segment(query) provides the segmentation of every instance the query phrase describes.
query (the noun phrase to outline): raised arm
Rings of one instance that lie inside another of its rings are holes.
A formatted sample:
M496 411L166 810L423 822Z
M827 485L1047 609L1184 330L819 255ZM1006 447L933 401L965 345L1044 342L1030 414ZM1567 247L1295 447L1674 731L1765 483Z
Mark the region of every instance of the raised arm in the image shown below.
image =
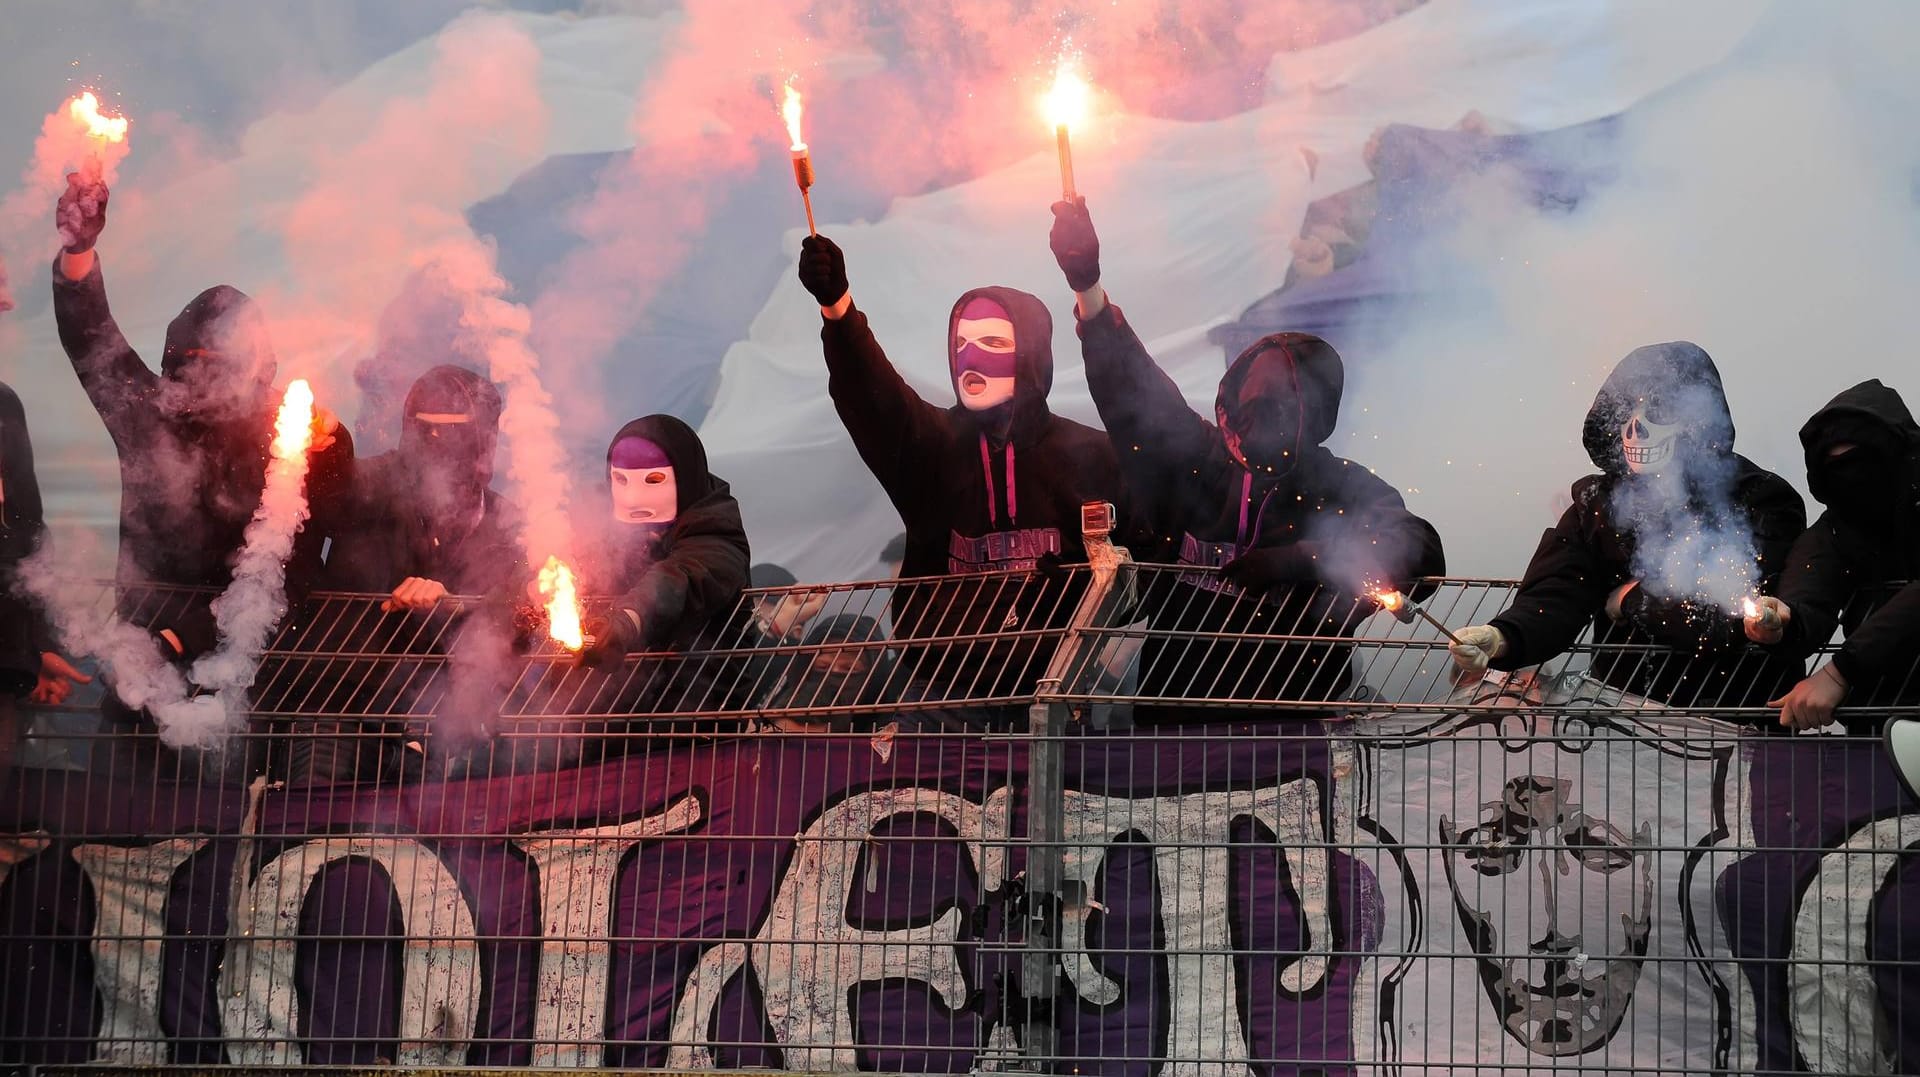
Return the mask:
M920 396L897 372L872 332L865 315L852 305L843 251L825 236L810 236L802 244L798 278L821 306L823 354L829 371L829 396L863 460L896 503L925 482L927 454L936 451L944 432L943 413Z
M1175 382L1159 367L1119 310L1110 304L1100 283L1099 242L1083 198L1055 204L1050 242L1055 258L1076 294L1077 331L1081 339L1090 392L1122 465L1132 482L1149 492L1200 465L1211 453L1225 451L1217 430L1189 407Z
M83 387L121 452L140 445L139 425L152 411L159 381L125 339L111 313L94 245L105 226L108 192L104 184L88 184L77 175L69 175L67 192L60 198L57 219L64 245L53 269L53 299L59 338Z

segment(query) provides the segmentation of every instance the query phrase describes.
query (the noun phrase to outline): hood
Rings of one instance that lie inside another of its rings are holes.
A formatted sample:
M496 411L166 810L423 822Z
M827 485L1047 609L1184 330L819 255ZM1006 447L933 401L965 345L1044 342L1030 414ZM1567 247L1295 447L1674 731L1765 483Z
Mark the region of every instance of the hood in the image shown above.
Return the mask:
M1037 420L1044 420L1048 413L1046 399L1053 383L1054 365L1052 350L1053 320L1045 303L1030 293L1003 286L989 286L968 290L957 299L950 310L946 340L950 380L954 374L955 353L953 344L956 325L963 309L973 300L982 298L991 300L1007 311L1015 336L1015 396L1011 406L1016 427L1026 427ZM990 411L978 414L989 416L995 413Z
M36 477L32 448L23 405L12 389L0 382L0 512L0 558L12 560L29 555L43 525L43 507Z
M406 397L404 409L407 416L422 413L454 413L471 414L476 427L497 428L503 405L500 393L495 385L479 374L466 368L442 363L431 368L414 382Z
M250 417L270 400L277 367L266 324L258 304L238 289L224 285L207 289L187 304L168 326L161 363L162 377L184 394L172 409L182 414L197 414L212 420Z
M688 424L673 416L658 414L636 419L624 425L608 443L609 466L614 445L627 438L636 437L651 441L665 452L672 464L677 488L677 509L682 514L716 491L722 485L710 473L704 446L698 435Z
M1631 473L1621 449L1621 431L1641 399L1658 398L1682 426L1683 446L1675 452L1731 456L1734 443L1734 426L1718 370L1709 355L1694 343L1679 341L1638 347L1619 362L1600 389L1583 425L1583 444L1592 462L1608 475L1619 476Z
M496 387L477 373L451 364L433 367L414 382L406 398L401 421L398 458L401 467L414 477L419 502L432 518L447 522L481 511L484 496L492 481L502 400ZM459 423L426 422L417 415L467 415L470 421Z
M1288 457L1297 460L1309 449L1323 444L1335 430L1344 386L1344 364L1336 350L1324 340L1308 333L1286 332L1265 336L1243 351L1223 375L1216 397L1216 419L1224 436L1237 441L1249 467L1274 472L1289 470Z
M1899 394L1875 378L1858 384L1840 393L1810 418L1798 433L1804 450L1811 493L1824 504L1833 505L1827 451L1835 445L1848 441L1872 451L1885 466L1905 472L1883 475L1889 492L1903 482L1910 489L1920 481L1920 426Z

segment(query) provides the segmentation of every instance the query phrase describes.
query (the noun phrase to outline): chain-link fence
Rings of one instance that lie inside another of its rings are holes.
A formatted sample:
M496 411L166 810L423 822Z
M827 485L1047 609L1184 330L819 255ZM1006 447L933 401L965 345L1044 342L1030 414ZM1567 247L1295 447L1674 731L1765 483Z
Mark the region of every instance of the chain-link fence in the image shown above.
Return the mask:
M1528 1072L1910 1072L1919 1057L1919 815L1874 732L1920 700L1905 679L1842 711L1851 732L1783 736L1766 701L1793 681L1756 647L1688 655L1601 636L1536 669L1457 679L1443 632L1490 619L1514 598L1510 581L1423 580L1394 616L1371 597L1320 591L1247 596L1204 569L1136 565L1100 546L1092 564L1052 572L756 590L677 650L585 665L507 602L460 597L426 612L388 610L381 596L320 595L297 609L265 656L246 708L214 735L90 698L33 712L0 805L0 1058L9 1066L352 1065L1221 1074ZM193 593L94 588L100 607L157 630Z

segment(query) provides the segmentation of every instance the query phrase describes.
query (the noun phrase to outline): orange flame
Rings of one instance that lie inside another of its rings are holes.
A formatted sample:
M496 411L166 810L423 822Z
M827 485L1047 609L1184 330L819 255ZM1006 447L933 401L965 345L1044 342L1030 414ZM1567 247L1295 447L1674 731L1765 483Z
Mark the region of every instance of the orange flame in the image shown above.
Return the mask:
M1083 122L1087 114L1091 92L1089 85L1078 72L1075 59L1064 54L1057 65L1053 84L1042 100L1042 109L1049 125L1055 128L1070 128Z
M108 142L119 143L125 140L129 127L129 121L125 116L113 117L104 116L99 110L99 101L93 92L86 91L69 102L68 109L70 116L85 129L88 136Z
M549 636L570 650L579 651L584 645L580 608L576 592L574 575L569 567L556 556L550 556L538 574L538 589L543 596L552 596L545 607L549 617Z
M1752 597L1747 597L1742 599L1743 616L1747 619L1753 619L1758 617L1760 613L1760 609Z
M295 379L288 385L276 417L276 431L271 450L276 457L283 460L304 456L313 439L314 395L306 379Z
M790 81L784 88L784 96L781 111L793 152L804 152L807 148L802 138L801 127L803 109L802 96Z
M1390 612L1397 612L1404 600L1402 594L1396 590L1382 589L1375 593L1376 599L1382 608Z

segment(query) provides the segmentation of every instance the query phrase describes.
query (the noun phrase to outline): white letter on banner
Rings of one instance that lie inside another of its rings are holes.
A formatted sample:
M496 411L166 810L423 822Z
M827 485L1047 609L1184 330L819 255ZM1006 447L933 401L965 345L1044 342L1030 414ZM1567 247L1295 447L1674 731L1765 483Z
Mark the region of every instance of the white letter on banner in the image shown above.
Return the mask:
M1796 920L1789 973L1791 1023L1799 1050L1813 1072L1897 1073L1867 950L1870 911L1876 895L1908 849L1920 842L1920 816L1903 815L1864 826L1822 858L1816 878L1802 896Z
M242 895L234 927L241 933L230 945L221 980L224 1031L234 1063L241 1065L294 1065L302 1061L294 1041L296 1030L295 960L301 907L317 873L329 863L359 857L378 863L391 877L403 911L404 953L399 1065L448 1066L463 1062L476 1017L479 993L475 919L454 877L434 854L414 841L384 837L339 837L312 840L289 850L260 871L251 890Z
M952 824L969 851L984 889L997 889L1005 878L1005 823L1009 790L996 790L983 806L933 789L909 788L876 791L854 796L828 810L796 840L799 847L780 886L765 924L750 943L723 943L704 954L675 1009L669 1069L711 1068L713 1052L704 1045L706 1021L723 987L750 958L761 981L769 1021L784 1052L786 1068L808 1071L851 1071L857 1068L850 990L861 983L903 978L926 983L950 1009L964 1001L965 983L955 952L962 916L952 907L928 925L889 931L854 931L845 919L861 852L883 847L872 831L886 820L919 814L933 815ZM910 880L878 880L876 886L912 886Z
M99 1036L94 1061L116 1065L158 1065L166 1062L165 1034L160 1023L158 1005L166 902L174 872L208 842L205 838L178 838L138 847L82 845L71 854L91 880L96 902L93 935L94 977L102 1005Z
M1165 1077L1237 1077L1248 1073L1246 1035L1240 1021L1228 925L1230 912L1228 835L1233 821L1248 817L1269 827L1286 862L1307 923L1309 952L1281 973L1281 987L1297 994L1315 987L1325 976L1333 943L1330 910L1330 868L1319 799L1314 784L1301 778L1275 787L1133 800L1067 791L1065 819L1065 874L1092 889L1113 839L1128 832L1144 834L1154 851L1169 967L1169 1034ZM1097 1005L1119 1000L1121 986L1101 974L1086 951L1087 906L1068 905L1063 914L1063 965L1078 994Z
M543 940L535 995L534 1047L531 1065L537 1068L596 1068L600 1066L608 980L613 887L620 858L639 841L689 830L702 818L701 804L692 796L684 796L658 814L618 825L570 831L545 832L516 841L538 868Z

